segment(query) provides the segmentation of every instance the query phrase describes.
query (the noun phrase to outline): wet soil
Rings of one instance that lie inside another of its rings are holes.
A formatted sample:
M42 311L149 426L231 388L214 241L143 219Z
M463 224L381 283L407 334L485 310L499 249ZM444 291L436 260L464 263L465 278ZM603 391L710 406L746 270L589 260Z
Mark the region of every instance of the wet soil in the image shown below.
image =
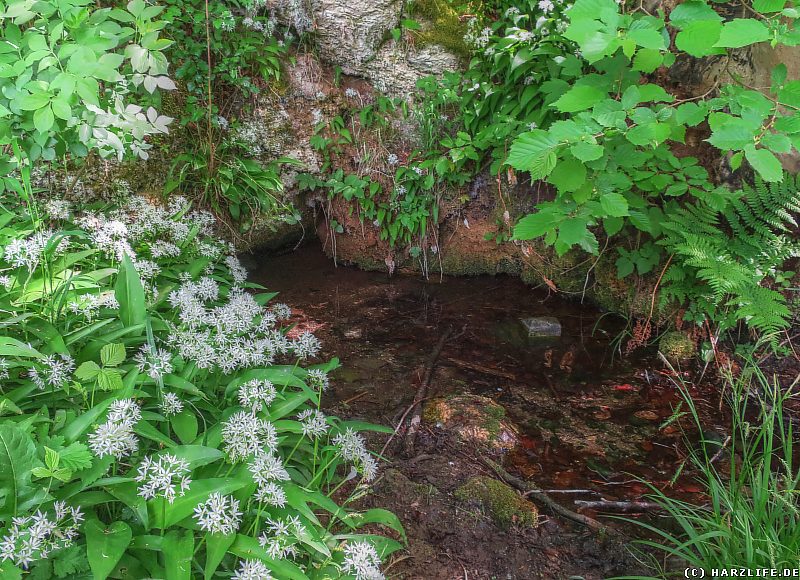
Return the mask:
M612 342L623 322L553 294L534 290L509 276L424 280L420 277L395 276L335 266L316 244L282 256L258 256L252 276L294 309L294 323L313 331L324 342L323 356L340 358L342 366L335 372L324 410L348 418L395 426L413 401L432 351L448 328L453 330L438 359L425 405L438 401L471 400L479 406L483 396L503 408L502 416L493 416L514 435L510 445L493 445L498 426L485 425L481 436L471 438L428 412L419 432L413 457L404 457L399 446L389 447L382 475L364 504L394 510L406 528L409 549L392 560L386 576L400 578L448 579L455 578L601 578L642 572L626 543L638 530L592 511L582 512L614 527L622 534L600 535L540 508L540 525L534 529L513 525L503 530L480 505L459 500L453 492L475 475L495 476L480 459L484 455L502 463L508 471L547 490L563 505L578 512L575 499L636 500L648 491L638 477L660 486L668 485L679 461L680 429L673 425L662 428L677 402L676 392L653 352L644 352L636 359L615 358ZM520 319L541 316L557 317L563 332L557 339L530 339ZM698 404L712 412L718 402L698 392ZM697 489L680 483L675 493L690 497ZM381 449L389 435L374 435L372 448Z

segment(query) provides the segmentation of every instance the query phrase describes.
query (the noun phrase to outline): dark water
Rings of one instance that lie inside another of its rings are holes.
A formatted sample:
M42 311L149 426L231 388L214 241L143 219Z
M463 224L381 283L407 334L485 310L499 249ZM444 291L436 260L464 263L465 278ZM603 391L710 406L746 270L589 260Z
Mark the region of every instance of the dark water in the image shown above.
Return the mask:
M430 353L445 330L452 327L454 336L445 345L432 382L432 396L468 393L488 397L504 407L508 419L518 427L522 443L509 457L512 468L546 488L591 488L608 499L631 498L645 490L630 474L663 484L673 475L676 463L674 444L679 434L675 428L659 429L676 402L674 390L650 351L629 360L613 356L612 341L625 325L619 319L544 291L534 290L511 277L438 278L426 281L419 277L395 276L333 265L317 245L309 245L284 256L256 257L252 278L274 292L294 309L296 323L315 332L323 341L326 357L339 356L343 365L334 375L334 386L327 407L347 416L393 425L412 399ZM562 326L562 336L550 341L530 340L519 319L539 316L556 317Z

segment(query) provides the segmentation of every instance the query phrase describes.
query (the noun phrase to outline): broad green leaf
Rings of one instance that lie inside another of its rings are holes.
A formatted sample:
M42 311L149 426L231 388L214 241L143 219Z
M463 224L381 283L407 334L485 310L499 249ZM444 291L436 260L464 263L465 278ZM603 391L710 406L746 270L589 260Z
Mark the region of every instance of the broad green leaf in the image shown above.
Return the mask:
M783 9L786 4L786 0L753 0L753 9L761 13L766 13L779 12Z
M573 113L592 108L596 104L607 97L606 93L596 87L589 85L575 85L551 105L563 113Z
M651 73L661 66L664 61L663 55L659 50L651 49L642 49L636 52L633 62L633 69L645 73Z
M612 192L604 194L600 197L600 201L602 209L608 216L615 217L620 217L628 215L628 203L624 196L618 193Z
M147 502L153 507L151 517L156 527L162 527L162 507L165 507L166 517L165 527L169 527L174 525L192 514L196 506L206 500L211 493L218 492L224 495L230 494L246 485L245 481L232 478L210 478L193 481L184 496L180 496L175 499L174 503L170 504L161 498Z
M125 361L126 355L125 346L120 343L110 343L112 344L107 344L102 347L100 353L101 361L104 366L109 366L114 367L119 365Z
M707 20L705 21L693 21L686 25L683 30L676 35L675 42L677 48L682 51L690 55L698 58L715 54L723 54L724 50L715 46L720 37L723 25L719 22Z
M237 533L234 543L229 547L229 552L241 558L250 559L260 559L271 570L276 577L282 580L308 580L308 578L299 567L289 560L285 559L278 560L271 558L264 548L260 546L258 540L254 538Z
M770 31L761 21L749 18L738 18L724 24L719 39L713 46L727 48L738 48L769 40L770 36Z
M726 151L742 149L749 144L753 144L755 136L751 124L742 119L732 118L712 131L712 135L706 140L720 150Z
M721 22L722 18L708 3L703 0L687 0L678 4L672 10L669 15L670 24L680 29L682 29L696 21L708 21Z
M30 435L13 423L6 423L0 426L0 491L4 491L5 499L5 508L2 513L13 515L17 515L17 508L21 493L30 483L31 474L36 462L36 447Z
M772 153L765 149L758 149L753 145L749 145L744 148L745 157L756 172L767 182L779 182L783 180L783 169L778 159Z
M206 549L206 561L204 569L204 580L211 580L214 574L225 555L235 540L236 536L232 534L227 535L206 533L205 537Z
M185 409L170 419L170 423L175 433L182 443L186 445L194 441L198 433L198 421L196 416L191 409Z
M605 150L602 146L585 142L580 142L570 147L570 151L574 157L585 162L592 161L600 158L604 154Z
M546 131L536 130L519 135L513 143L507 160L508 164L516 169L530 172L533 180L541 179L547 176L556 165L556 150L559 145Z
M516 225L514 229L514 239L519 240L528 240L540 237L549 231L553 230L564 217L563 214L557 214L551 210L540 210L538 212L524 216Z
M55 118L51 107L48 105L35 111L33 118L34 126L38 132L43 134L48 132L52 127L55 121Z
M85 381L94 379L100 373L101 369L99 365L93 361L87 361L78 366L74 374L78 380Z
M586 169L583 163L575 159L566 159L559 162L547 178L548 182L556 186L559 192L574 192L586 182Z
M627 32L627 38L634 41L636 45L646 49L661 50L666 49L664 38L660 32L651 28L640 28L636 29L632 29Z
M37 350L16 339L8 337L0 337L0 356L12 357L35 358L42 358L44 355Z
M115 296L120 305L119 309L120 317L124 325L128 327L144 323L146 319L146 311L144 290L139 276L128 254L123 257L115 285Z
M114 569L130 543L132 536L131 528L126 522L117 521L106 527L99 520L88 520L84 526L84 530L86 537L87 555L94 580L105 580Z
M191 565L193 557L194 543L194 536L192 530L171 530L164 538L162 545L162 552L164 555L164 560L166 576L166 580L187 580L191 578Z

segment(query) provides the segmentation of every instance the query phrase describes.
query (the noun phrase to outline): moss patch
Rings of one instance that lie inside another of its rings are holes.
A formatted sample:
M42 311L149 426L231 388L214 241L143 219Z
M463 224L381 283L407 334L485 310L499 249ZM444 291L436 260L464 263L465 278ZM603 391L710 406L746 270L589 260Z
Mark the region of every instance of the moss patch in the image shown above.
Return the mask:
M464 502L478 502L499 526L507 528L514 524L524 527L532 528L538 526L538 510L532 503L524 499L513 489L504 483L486 476L479 476L471 479L456 490L455 495Z
M676 364L689 359L695 355L696 351L696 346L694 342L690 337L683 333L678 331L664 333L659 342L659 350L671 363Z
M413 0L408 11L410 16L423 19L430 24L414 34L419 47L434 45L442 46L454 54L466 60L470 57L470 49L464 41L464 36L466 32L466 24L460 21L458 12L451 6L447 0Z

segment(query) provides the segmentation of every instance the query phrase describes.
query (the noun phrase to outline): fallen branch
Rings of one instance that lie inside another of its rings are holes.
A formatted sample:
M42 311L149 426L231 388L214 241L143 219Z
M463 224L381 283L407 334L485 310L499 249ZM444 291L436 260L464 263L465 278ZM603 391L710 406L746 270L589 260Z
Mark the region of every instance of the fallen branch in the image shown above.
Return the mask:
M540 489L533 484L527 482L509 473L501 466L492 460L482 456L482 461L498 475L504 481L534 500L539 502L556 513L568 519L581 524L597 532L607 533L613 530L598 521L589 517L572 511L562 506L556 502Z
M513 381L517 379L514 374L499 370L490 368L466 361L447 357L445 360L453 365L480 373L507 379Z
M644 501L623 501L601 500L573 500L578 507L602 511L612 511L625 513L636 512L645 512L650 511L663 510L663 507L654 502Z
M414 457L414 452L415 438L421 422L421 418L422 408L421 403L427 396L428 389L432 380L435 365L448 338L452 333L453 329L450 326L442 335L427 361L426 370L424 377L418 388L413 402L410 408L414 410L404 439L404 453L406 457Z

